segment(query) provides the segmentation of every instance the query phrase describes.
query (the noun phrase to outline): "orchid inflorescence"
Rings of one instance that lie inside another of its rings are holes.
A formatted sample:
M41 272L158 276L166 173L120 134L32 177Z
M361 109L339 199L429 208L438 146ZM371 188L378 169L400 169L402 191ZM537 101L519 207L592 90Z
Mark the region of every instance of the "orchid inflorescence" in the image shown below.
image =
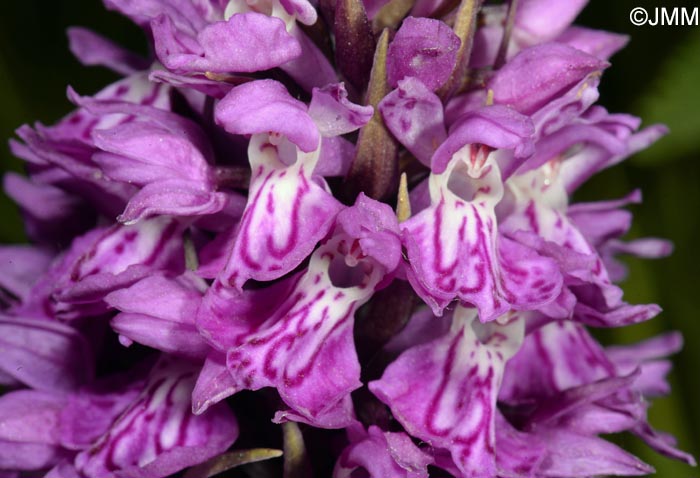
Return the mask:
M596 106L600 76L627 37L570 25L586 1L523 0L485 6L478 0L185 0L103 0L107 7L128 17L145 30L153 55L145 59L84 28L69 29L70 49L83 64L109 67L124 77L91 97L67 90L77 109L54 125L20 126L10 149L26 162L27 175L6 174L4 190L20 206L32 244L0 247L0 345L0 477L95 478L209 477L226 470L257 476L532 478L648 474L651 467L599 435L629 431L660 453L694 465L693 457L677 449L672 437L651 427L646 418L650 399L668 393L669 355L681 349L680 335L672 332L634 345L602 347L588 327L623 327L653 318L659 306L626 304L617 284L627 273L617 256L663 257L672 249L667 241L649 238L623 241L632 221L624 207L642 200L638 190L620 199L570 204L569 197L590 177L650 145L667 131L661 124L640 129L640 119Z

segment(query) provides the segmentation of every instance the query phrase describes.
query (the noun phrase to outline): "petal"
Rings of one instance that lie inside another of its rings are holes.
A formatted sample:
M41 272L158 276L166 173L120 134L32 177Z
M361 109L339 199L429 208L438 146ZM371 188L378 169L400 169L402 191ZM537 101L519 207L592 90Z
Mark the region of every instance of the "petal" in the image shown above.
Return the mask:
M172 17L174 22L181 28L190 31L194 29L203 27L206 23L206 19L215 16L212 5L206 5L210 2L194 2L190 0L159 0L141 1L135 2L131 0L104 0L105 5L108 9L117 11L123 15L129 18L135 23L144 28L148 26L150 20L165 12Z
M133 226L124 226L116 225L111 228L93 231L85 244L74 242L74 248L84 247L84 251L57 282L55 286L55 297L61 302L86 303L99 301L111 291L128 286L156 270L167 270L176 273L184 268L184 258L180 224L167 217L160 217L154 219L143 221Z
M148 78L148 72L140 72L131 75L106 87L91 98L78 96L69 86L67 94L70 100L80 106L84 103L91 106L96 102L118 102L151 107L161 110L169 110L171 105L170 98L171 88L166 85L151 82ZM42 129L42 133L55 140L78 139L91 144L92 132L97 129L106 129L134 119L129 116L129 112L115 111L97 111L93 112L80 108L53 127Z
M144 385L143 374L139 369L131 369L128 373L108 376L90 384L73 393L69 394L60 412L59 423L57 435L61 445L71 450L83 450L92 447L121 414L139 395Z
M615 475L630 476L645 475L654 472L653 468L614 445L600 438L581 435L558 429L552 430L546 429L533 433L524 433L515 429L499 415L497 430L497 439L499 454L497 458L499 466L505 476L524 476L570 477Z
M336 136L334 137L323 137L321 143L321 148L319 160L314 171L314 175L325 177L332 176L345 176L350 169L355 153L355 145L349 141L341 137Z
M463 476L496 476L496 439L495 430L496 400L505 363L516 351L523 337L524 323L523 318L513 318L508 325L491 324L483 325L478 322L476 311L459 307L455 312L453 326L449 333L434 341L409 349L387 367L382 378L369 384L370 390L390 407L393 415L411 435L425 441L433 447L448 449Z
M224 351L231 347L239 344L248 336L265 324L266 322L289 296L298 281L299 273L291 277L258 289L240 290L226 286L219 280L215 280L204 296L197 312L196 323L202 336L218 350Z
M49 266L53 256L47 251L38 247L26 245L8 245L6 246L0 246L0 268L3 272L0 278L0 287L23 301L29 294L32 286L41 276Z
M205 358L210 348L196 328L195 321L198 306L207 283L192 274L186 274L171 280L161 275L149 276L127 288L115 291L104 297L107 303L121 312L111 320L110 324L115 331L131 340L172 354L195 358Z
M297 20L306 25L313 25L317 20L317 13L313 3L306 0L278 0L287 13L294 16Z
M460 41L458 36L444 22L434 19L409 17L404 20L389 47L387 59L387 80L390 86L395 88L400 80L409 77L417 78L430 90L435 91L448 80L454 68Z
M361 106L350 102L347 98L347 92L343 83L339 83L313 89L313 94L308 113L316 124L322 137L337 136L355 131L365 125L373 115L373 108L369 106Z
M190 89L218 99L222 98L235 86L228 83L207 78L206 76L194 76L174 73L168 70L162 69L153 69L149 75L149 79L155 83L164 83L180 89L183 91Z
M86 382L92 378L93 351L86 339L73 328L61 323L42 320L0 316L0 342L3 352L0 358L0 369L20 381L33 388L40 390L70 390Z
M571 26L555 39L559 43L564 43L604 60L608 60L611 56L621 49L628 43L629 39L627 35L612 33L600 30L595 30L577 26Z
M532 154L533 148L532 137L534 130L529 119L510 108L499 106L488 106L468 113L462 116L450 129L448 137L435 152L432 159L431 168L435 173L442 173L445 169L453 156L466 145L485 145L495 149L512 149L517 157L526 157Z
M56 430L58 426L59 415L66 402L66 396L50 392L41 392L34 390L22 390L14 392L7 393L0 397L0 468L8 470L38 470L52 466L58 462L67 455L56 439Z
M401 247L399 225L394 211L388 206L370 198L360 193L353 207L346 208L339 213L336 219L338 225L353 239L358 239L357 243L362 251L358 257L371 257L385 268L387 272L394 271L398 266L401 256Z
M398 82L399 87L391 92L380 102L379 107L386 126L399 141L420 161L426 166L430 166L430 160L438 146L444 142L447 136L444 124L442 103L438 97L424 86L422 82L412 77L408 77Z
M558 321L544 326L527 335L519 351L507 364L498 400L513 404L530 401L537 402L570 388L587 384L602 379L615 376L615 368L612 362L607 358L603 349L590 335L582 325L568 321ZM542 364L536 368L535 363Z
M661 137L668 133L668 129L662 125L652 125L630 136L627 140L627 149L621 154L615 155L604 149L592 147L586 148L563 163L561 172L568 194L572 193L591 176L600 171L616 164L638 151L647 147Z
M226 366L226 355L217 351L213 351L208 355L198 376L192 394L192 412L197 415L202 414L213 405L226 398L232 395L238 391L237 384L229 372Z
M665 395L671 390L666 377L671 368L671 363L665 358L681 350L683 342L681 334L677 332L670 332L641 342L625 346L615 346L606 348L606 354L613 363L620 374L626 374L637 368L641 368L641 373L634 384L635 388L641 391L643 395L649 397Z
M285 136L305 152L315 151L319 146L320 137L317 126L309 115L305 104L293 98L282 84L272 80L260 80L244 84L235 88L215 106L215 120L230 133L237 134L277 133Z
M154 37L156 53L166 67L178 73L211 72L217 73L262 71L279 66L301 54L301 49L297 40L287 33L284 22L277 18L257 13L251 12L234 15L225 22L216 22L206 26L199 31L196 38L196 46L183 47L181 41L182 33L178 32L170 17L163 14L151 22Z
M24 177L12 172L7 172L3 179L3 185L6 193L21 209L27 234L34 242L55 248L56 243L65 244L78 234L82 233L95 222L94 212L91 213L89 206L79 198L49 184L38 184Z
M172 131L152 122L138 121L114 127L108 130L97 130L93 135L97 147L111 154L98 153L92 157L106 174L114 180L128 182L141 186L158 181L179 179L189 181L203 189L211 189L213 185L213 172L204 156L194 143L188 140L187 136L182 130Z
M235 440L238 434L238 425L227 406L216 406L200 416L192 416L190 397L196 373L193 366L170 359L162 359L154 368L144 389L99 441L100 446L84 451L77 456L75 462L77 470L90 478L134 477L141 478L159 478L171 475L189 466L200 463L225 451Z
M555 0L524 0L518 7L515 19L517 34L523 40L527 37L527 44L541 43L554 38L573 22L576 17L586 4L586 0L574 0L566 2L559 2Z
M549 43L528 48L517 55L495 74L489 82L488 87L494 91L494 103L509 106L521 113L532 114L553 99L563 90L569 89L591 73L606 68L608 63L574 48L561 44Z
M635 190L624 197L617 200L572 204L568 210L568 214L576 226L584 235L589 242L596 247L600 247L610 239L622 236L628 232L631 226L632 218L631 213L620 208L630 204L638 204L642 202L641 190Z
M17 130L17 134L27 145L31 152L41 159L45 166L40 173L34 176L36 181L42 183L55 184L65 191L85 199L102 213L109 217L114 217L123 206L128 198L134 191L133 186L113 182L107 178L89 158L92 153L92 148L73 145L75 149L83 149L67 154L61 151L65 145L58 141L49 140L26 125Z
M74 55L82 64L87 66L96 65L104 66L114 71L123 75L128 75L143 70L147 69L149 65L146 59L132 53L111 42L111 41L87 29L78 27L70 27L67 32L69 39L69 48Z
M693 456L676 448L676 441L674 437L663 432L659 432L655 430L647 424L643 423L638 426L633 432L642 439L653 449L659 453L670 458L682 461L693 467L698 466Z
M371 426L361 439L355 441L345 448L337 463L332 478L349 478L355 475L357 468L363 468L367 471L370 478L394 477L399 478L428 478L427 466L432 463L433 459L415 445L407 434L401 432L397 433L382 432L377 426Z
M615 136L594 125L573 124L561 128L555 132L546 136L538 141L536 151L517 172L522 172L540 167L548 161L563 155L575 145L584 144L591 147L597 147L606 150L612 155L624 154L627 148L626 140Z
M522 309L533 308L554 300L560 293L562 280L555 263L505 238L498 238L494 208L503 195L498 165L477 147L469 146L455 154L447 170L441 175L432 174L430 181L432 206L402 224L403 238L410 266L407 277L416 291L438 314L455 298L478 307L481 321L491 321L511 308Z
M131 225L149 218L160 216L178 216L183 217L212 215L225 209L231 200L235 200L230 194L222 192L215 192L201 189L193 181L171 180L150 183L144 187L130 199L124 211L116 219L126 225Z
M316 245L328 232L341 205L328 192L311 177L318 159L318 151L307 154L300 152L288 142L273 145L267 135L255 135L251 140L249 147L249 156L253 173L249 194L249 201L241 221L227 266L221 275L226 284L240 287L250 278L264 281L276 279L288 273L297 266L309 255ZM293 164L285 164L284 159L289 160L292 154Z
M661 312L661 308L655 304L633 305L622 303L618 307L608 308L600 307L596 308L579 301L575 308L574 315L576 320L593 327L619 327L639 323L653 318Z
M309 92L316 87L321 87L338 81L338 76L333 67L326 56L306 33L294 22L289 33L298 41L300 48L300 54L296 57L279 66L280 68L295 80L305 91Z
M289 296L259 330L245 338L241 345L230 349L227 354L227 365L239 389L257 389L268 386L275 386L286 404L305 421L320 427L345 427L353 420L350 393L361 385L359 378L360 368L353 341L354 312L371 297L375 287L384 276L384 269L371 259L365 258L346 266L346 253L351 250L351 239L340 234L313 253L308 269ZM338 412L333 409L341 402L343 407ZM332 423L327 415L334 410ZM326 380L330 373L333 377L332 381Z
M65 394L52 391L20 390L3 394L0 398L0 440L8 442L41 444L46 445L59 445L56 432L59 425L59 418L61 411L67 404L67 398ZM1 468L12 468L5 466L0 462Z

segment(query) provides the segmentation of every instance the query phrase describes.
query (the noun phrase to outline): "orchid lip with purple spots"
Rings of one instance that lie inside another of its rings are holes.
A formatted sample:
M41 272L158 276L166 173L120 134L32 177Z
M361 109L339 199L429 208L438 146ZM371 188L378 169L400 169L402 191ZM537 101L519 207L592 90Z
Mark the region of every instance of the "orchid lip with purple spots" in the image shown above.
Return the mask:
M619 282L628 272L618 255L658 258L670 254L673 245L660 238L625 239L633 224L627 206L641 202L641 193L576 204L570 196L590 177L645 148L668 132L662 124L640 128L641 119L600 107L598 87L611 55L627 43L626 36L570 25L586 1L524 0L485 5L473 1L419 0L413 5L383 0L104 0L105 5L130 19L147 33L149 56L139 56L80 26L68 30L70 49L84 66L103 66L124 77L89 97L66 92L76 109L54 125L20 126L10 151L26 162L26 175L7 173L4 190L19 206L32 245L0 247L0 476L16 478L150 478L214 476L228 471L282 477L387 478L536 478L646 475L653 468L605 438L610 433L633 433L657 453L695 466L671 436L653 427L647 414L652 399L669 393L670 356L682 347L682 337L673 331L635 344L601 346L589 327L622 327L654 318L660 306L627 303Z

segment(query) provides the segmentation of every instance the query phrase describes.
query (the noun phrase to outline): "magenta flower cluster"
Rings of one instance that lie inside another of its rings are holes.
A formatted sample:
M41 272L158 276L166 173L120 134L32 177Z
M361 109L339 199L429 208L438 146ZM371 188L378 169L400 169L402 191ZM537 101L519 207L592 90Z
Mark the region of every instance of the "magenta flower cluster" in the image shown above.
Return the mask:
M682 346L675 332L634 345L602 347L589 332L588 327L622 327L657 316L659 306L626 304L616 283L626 276L620 253L652 258L669 254L671 245L661 239L622 240L632 221L624 206L641 201L639 190L619 199L569 205L570 195L590 177L650 145L666 131L660 124L640 129L640 119L599 107L597 86L610 56L626 44L624 36L570 25L586 1L522 0L494 6L466 0L103 0L144 29L153 55L144 59L81 27L69 30L70 48L83 64L109 67L124 77L91 97L67 90L76 109L55 125L20 126L10 148L26 162L27 175L6 174L4 190L20 206L32 244L0 247L0 384L0 478L160 478L182 473L203 478L273 443L286 452L276 469L288 478L326 472L334 477L580 478L604 475L645 475L653 469L600 435L627 431L639 437L659 453L694 464L668 434L654 430L646 418L650 399L668 392L669 356Z

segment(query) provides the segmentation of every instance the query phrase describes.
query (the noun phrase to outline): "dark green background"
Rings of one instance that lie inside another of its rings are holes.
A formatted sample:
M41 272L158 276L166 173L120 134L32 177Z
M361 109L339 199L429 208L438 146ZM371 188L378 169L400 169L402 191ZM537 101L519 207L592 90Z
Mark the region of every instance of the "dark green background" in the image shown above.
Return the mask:
M631 8L642 6L653 12L653 7L694 6L691 2L625 0L594 0L577 20L579 24L628 34L632 37L628 47L612 59L613 66L603 75L601 103L611 111L632 113L643 118L645 124L664 123L670 127L671 134L643 153L594 179L580 194L581 199L617 198L635 187L642 187L645 200L643 205L634 207L635 224L632 236L663 236L673 240L677 249L672 257L656 261L630 261L631 274L624 286L629 302L657 302L665 309L656 320L622 330L604 331L603 338L609 341L627 343L670 329L682 330L686 340L685 350L675 358L675 370L671 377L674 391L671 397L656 401L650 412L653 425L676 435L682 448L700 457L700 311L698 235L699 231L700 176L700 26L632 26L628 18ZM0 22L0 138L9 138L21 123L36 121L52 123L70 110L71 106L65 98L65 86L70 84L83 94L93 93L117 77L101 68L82 68L68 51L65 28L70 25L87 26L138 51L145 51L145 40L141 31L127 20L104 10L99 0L25 0L4 2ZM657 468L659 477L680 478L700 476L697 470L658 456L632 437L621 437L619 441ZM0 199L0 242L15 242L24 240L19 215L6 197ZM19 161L10 157L7 148L0 148L3 169L22 170Z

